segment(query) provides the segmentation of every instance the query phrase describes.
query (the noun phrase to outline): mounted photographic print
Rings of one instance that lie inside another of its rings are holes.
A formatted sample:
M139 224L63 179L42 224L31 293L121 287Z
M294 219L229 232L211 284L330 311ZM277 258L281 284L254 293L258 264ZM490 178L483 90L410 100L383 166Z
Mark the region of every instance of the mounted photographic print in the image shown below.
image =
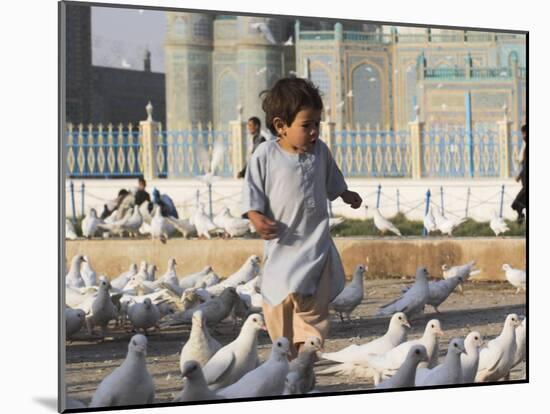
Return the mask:
M275 15L62 1L60 5L60 220L61 226L59 292L60 349L59 410L69 412L265 399L325 396L431 388L527 382L527 242L528 32L351 20L312 16Z

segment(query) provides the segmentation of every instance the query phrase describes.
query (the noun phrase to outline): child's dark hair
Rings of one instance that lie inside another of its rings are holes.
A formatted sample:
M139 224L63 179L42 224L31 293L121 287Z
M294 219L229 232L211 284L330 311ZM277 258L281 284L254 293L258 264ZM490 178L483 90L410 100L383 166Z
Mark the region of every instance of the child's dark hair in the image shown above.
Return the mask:
M306 108L312 108L316 110L322 110L323 106L320 91L311 81L300 78L293 77L291 78L283 78L277 81L273 87L260 93L262 100L262 108L266 115L266 125L273 134L279 135L273 124L273 119L277 117L281 118L287 125L291 125L295 118L298 112Z
M527 133L527 126L525 123L521 128L521 132Z

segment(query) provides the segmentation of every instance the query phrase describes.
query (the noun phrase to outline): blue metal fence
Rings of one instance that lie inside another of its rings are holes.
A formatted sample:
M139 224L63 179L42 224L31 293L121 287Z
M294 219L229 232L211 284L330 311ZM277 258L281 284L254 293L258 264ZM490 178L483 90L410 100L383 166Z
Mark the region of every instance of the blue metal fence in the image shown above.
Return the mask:
M487 125L475 125L472 129L472 154L469 147L469 136L465 126L459 125L442 127L435 125L423 131L421 142L422 164L421 169L423 177L465 178L470 176L470 160L472 160L473 172L473 177L498 177L500 173L500 150L497 130Z
M77 128L69 124L66 133L67 167L67 175L71 177L96 178L103 177L136 177L143 174L140 135L139 131L130 124L125 129L122 124L115 128L110 124L105 128L100 125L95 129L90 125L86 130L81 125Z
M232 177L231 143L229 132L221 129L214 130L209 127L205 130L199 126L195 128L171 131L160 131L155 144L155 153L157 170L156 172L158 176L163 177L175 178L180 177L191 177L201 175L205 173L204 168L199 159L199 148L202 147L207 152L210 161L212 154L213 146L215 142L219 140L223 143L224 151L224 155L223 162L220 168L216 171L216 175L224 177Z
M335 159L345 176L376 177L411 177L411 163L410 140L408 131L383 131L366 129L344 130L334 132L331 149Z

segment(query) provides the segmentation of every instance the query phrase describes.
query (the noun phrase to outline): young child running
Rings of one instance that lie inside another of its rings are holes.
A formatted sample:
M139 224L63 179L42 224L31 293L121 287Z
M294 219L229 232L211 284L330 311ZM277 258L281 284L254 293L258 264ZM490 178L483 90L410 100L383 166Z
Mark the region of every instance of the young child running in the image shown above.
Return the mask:
M261 144L254 153L247 168L243 190L243 210L265 242L264 249L264 265L261 281L261 290L264 301L263 308L266 326L272 340L284 335L289 340L293 357L308 337L317 336L323 341L328 336L329 322L329 304L343 289L345 282L344 270L338 253L329 232L329 217L327 209L327 199L333 201L339 197L347 204L356 209L360 207L362 200L358 194L347 189L347 185L326 144L318 138L323 105L318 89L310 81L299 78L285 78L280 80L269 90L262 92L262 107L266 114L266 126L279 138Z

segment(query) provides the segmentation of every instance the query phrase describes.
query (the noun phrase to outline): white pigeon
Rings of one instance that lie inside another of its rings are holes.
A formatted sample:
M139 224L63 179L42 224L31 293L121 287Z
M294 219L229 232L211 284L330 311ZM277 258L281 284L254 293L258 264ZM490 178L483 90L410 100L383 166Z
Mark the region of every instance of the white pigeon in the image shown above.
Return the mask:
M374 208L374 224L377 229L384 235L388 230L397 235L401 236L399 229L393 225L390 221L383 217L378 209L379 208Z
M147 329L156 326L160 318L160 312L155 304L152 303L150 298L146 298L143 303L136 303L130 306L129 307L127 313L129 319L136 330L141 329L143 330L145 335L147 333Z
M225 288L230 287L235 287L240 284L244 284L250 281L259 274L259 266L260 258L256 255L251 255L245 262L240 269L233 274L229 276L220 283L216 285L208 287L206 290L212 295L217 295L221 293Z
M436 207L434 216L437 227L437 229L441 231L442 234L446 234L451 237L453 230L461 224L468 220L466 217L460 218L455 220L446 218L444 215L443 216L437 207Z
M505 320L503 328L499 336L488 342L486 347L482 348L480 352L478 370L475 378L475 382L497 381L502 378L508 375L513 363L517 347L516 342L515 328L520 324L517 314L508 314Z
M96 233L98 229L98 225L102 222L97 216L97 212L94 208L90 208L88 215L83 219L81 224L83 236L87 238L92 238Z
M241 237L249 231L250 221L247 219L243 219L231 216L228 209L221 213L224 215L223 225L222 226L225 231L231 238L236 237Z
M97 228L104 230L109 234L116 234L122 236L124 230L124 226L130 219L132 215L132 209L128 209L123 216L119 218L109 222L105 221L104 223L99 223ZM112 215L113 216L118 214L116 210ZM105 232L104 235L105 237Z
M224 206L220 212L212 219L213 223L218 227L221 228L225 227L225 223L228 219L235 218L230 212L229 208L225 206Z
M518 294L521 290L526 291L526 272L520 269L513 268L508 264L503 264L502 269L505 273L506 278L510 284L512 284L516 289L516 294Z
M490 221L490 228L492 229L496 236L497 236L502 233L504 233L510 230L506 223L505 224L504 218L498 215L496 211L493 210L493 216L491 220Z
M470 277L481 273L481 269L474 269L476 263L475 261L471 261L466 264L450 267L446 264L442 264L442 273L444 279L448 279L460 276L463 282L467 281ZM462 283L458 284L458 289L461 293L463 292Z
M102 380L93 396L89 407L99 407L122 406L151 404L154 403L155 389L153 379L147 369L146 361L147 339L145 336L139 334L133 336L129 343L127 356L122 364Z
M512 368L516 366L523 361L526 357L526 330L527 318L525 317L522 321L520 325L516 329L516 352L514 358L513 365L512 363Z
M81 309L77 309L65 308L66 330L66 336L68 340L75 334L79 332L81 328L85 325L85 312Z
M263 34L264 38L271 44L275 45L277 43L269 27L266 22L258 22L256 23L250 23L250 28L254 29Z
M195 226L191 223L189 219L178 219L174 217L166 217L167 222L170 224L183 235L184 238L187 238L192 235L196 234L196 230Z
M91 307L91 305L97 293L97 287L83 288L74 288L66 287L65 291L66 295L65 294L66 305L74 309L77 308L82 308L86 313Z
M377 389L406 388L413 387L415 384L415 377L418 365L422 362L428 360L426 348L422 345L415 345L410 348L404 361L393 376L379 383L375 388Z
M461 354L462 382L466 384L473 383L478 369L480 349L483 343L482 337L479 332L473 331L468 334L465 339L464 342L465 353Z
M357 266L357 267L354 273L352 281L348 284L336 298L332 301L330 305L339 315L342 322L344 321L343 316L344 312L347 316L348 320L351 320L350 315L354 310L362 301L364 297L364 287L363 280L367 267L361 264Z
M288 339L284 337L279 337L273 343L271 353L267 361L245 375L232 385L218 391L217 394L226 398L254 398L266 396L275 396L282 395L285 385L285 380L289 370L289 365L288 358L290 347Z
M462 383L462 378L461 355L465 352L463 339L459 338L453 338L449 344L446 356L442 364L438 365L432 369L428 368L421 368L417 369L415 380L415 386L426 386L449 385L458 384Z
M210 186L213 181L219 178L216 174L217 170L223 165L225 150L223 141L219 138L214 142L212 150L211 159L209 162L209 157L207 149L203 146L200 145L196 147L196 155L199 166L206 174L196 177ZM196 227L196 223L194 223Z
M157 280L157 282L167 282L167 283L179 286L179 280L177 276L176 269L177 263L175 258L172 257L168 259L167 268L166 272L160 277Z
M153 293L157 288L154 282L146 281L139 273L129 278L128 282L122 290L122 293L126 295L135 295L133 296L145 295Z
M123 230L128 232L132 237L137 237L139 233L140 228L143 223L143 218L140 213L139 206L135 205L133 211L131 215L121 226Z
M149 281L154 281L156 272L158 270L156 265L154 264L149 264L147 268L147 276L146 280Z
M415 345L422 345L426 348L429 364L437 359L438 343L438 336L444 335L439 320L433 319L428 322L421 338L405 342L383 354L377 355L367 354L362 364L374 369L374 381L376 386L384 376L391 376L397 371L404 361L410 348Z
M65 237L66 239L75 240L77 239L77 235L74 227L71 221L67 219L66 218L65 228L66 232L65 233Z
M104 278L100 278L100 281L97 295L94 299L89 311L86 316L86 321L88 332L91 336L94 326L99 325L103 336L105 336L105 329L110 321L116 319L116 309L112 301L109 293L110 285L109 281Z
M81 264L85 261L84 256L80 255L75 255L71 261L71 265L68 272L66 276L66 286L73 288L82 288L86 286L85 282L81 275Z
M424 227L426 230L427 234L428 234L437 230L437 226L435 220L435 219L431 210L431 208L429 208L427 213L424 217Z
M155 212L151 221L151 226L150 231L152 240L159 239L162 243L166 243L168 236L166 221L165 217L162 216L161 209L159 206L155 211Z
M183 378L185 378L183 389L174 399L173 402L205 401L224 399L209 389L204 376L201 366L201 364L193 360L187 360L181 368Z
M132 277L136 280L144 281L149 280L148 267L148 263L145 261L141 261L138 270L137 274Z
M202 203L193 216L193 222L196 228L198 237L200 238L204 237L211 240L210 232L218 230L218 228L204 211L204 206Z
M181 288L185 289L195 287L198 281L199 281L205 276L209 274L213 270L211 266L207 265L201 271L181 277L178 283Z
M180 354L180 369L183 376L185 363L192 360L198 362L201 366L205 366L212 356L221 349L221 344L211 336L203 314L201 310L197 310L193 315L192 320L192 326L189 338L182 348Z
M130 266L128 271L124 272L110 282L111 287L122 290L127 284L132 276L135 276L138 272L137 264L133 263Z
M84 281L86 287L97 286L96 272L92 268L90 260L88 256L83 256L84 260L81 265L81 276Z
M199 279L197 281L193 287L201 289L201 287L204 292L206 292L204 288L205 288L216 285L216 284L220 283L221 279L215 272L212 271L207 274L203 276ZM242 286L244 285L240 285L238 286Z
M385 315L390 315L397 312L404 312L409 318L413 315L423 312L424 307L429 297L428 279L429 273L425 267L419 267L416 272L416 276L414 284L400 297L380 307L376 315L376 316Z
M247 373L256 367L258 358L257 351L257 337L260 330L265 330L264 320L262 316L258 314L252 314L247 319L243 325L239 334L235 340L221 348L208 362L203 368L204 375L211 389L216 390L230 385L236 382Z
M379 355L387 352L404 342L407 337L407 330L411 327L404 312L397 312L391 318L389 324L388 329L384 335L367 343L360 345L353 344L339 351L330 353L323 353L322 358L333 361L343 363L334 367L329 368L325 373L352 373L355 363L360 363L366 355Z
M143 235L144 236L150 236L151 234L151 224L144 221L139 229L139 234Z
M255 309L261 309L263 306L263 298L260 292L259 284L260 280L259 275L246 283L236 286L236 290L239 295L247 304L250 308Z
M174 314L169 321L167 321L162 325L169 326L191 323L193 314L197 309L201 309L204 313L208 325L213 326L228 317L233 309L240 299L234 288L228 287L218 296L201 304L196 308L194 308L183 310Z

